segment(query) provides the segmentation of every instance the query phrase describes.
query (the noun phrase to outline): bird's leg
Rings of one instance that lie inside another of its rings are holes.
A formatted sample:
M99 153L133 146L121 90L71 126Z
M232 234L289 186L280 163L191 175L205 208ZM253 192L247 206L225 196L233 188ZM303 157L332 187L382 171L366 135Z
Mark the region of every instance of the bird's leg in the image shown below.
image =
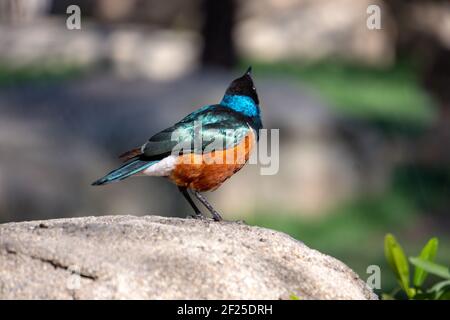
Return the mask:
M178 187L179 190L183 195L187 201L188 201L195 213L193 216L194 218L199 219L204 218L203 214L201 212L195 204L191 198L188 192L187 193L187 188L183 187Z
M214 220L217 221L221 221L223 220L221 216L213 207L202 194L197 191L193 190L193 192L196 198L209 210L212 215Z

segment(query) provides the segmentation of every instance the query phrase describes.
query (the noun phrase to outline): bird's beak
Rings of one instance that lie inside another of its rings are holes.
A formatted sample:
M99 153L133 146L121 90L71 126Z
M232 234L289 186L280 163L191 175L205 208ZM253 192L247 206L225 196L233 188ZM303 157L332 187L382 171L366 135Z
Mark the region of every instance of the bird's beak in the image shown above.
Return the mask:
M252 68L253 67L249 66L245 74L246 75L247 75L251 76L252 72Z

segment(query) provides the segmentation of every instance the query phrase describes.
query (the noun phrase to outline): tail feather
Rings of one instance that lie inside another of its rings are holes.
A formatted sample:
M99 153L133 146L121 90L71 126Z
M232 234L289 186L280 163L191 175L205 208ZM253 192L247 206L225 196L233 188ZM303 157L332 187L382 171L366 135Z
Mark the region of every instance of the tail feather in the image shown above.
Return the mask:
M120 167L112 171L105 176L92 183L93 186L102 185L110 183L116 181L122 180L131 176L151 166L158 161L144 161L136 159L130 162L124 164Z

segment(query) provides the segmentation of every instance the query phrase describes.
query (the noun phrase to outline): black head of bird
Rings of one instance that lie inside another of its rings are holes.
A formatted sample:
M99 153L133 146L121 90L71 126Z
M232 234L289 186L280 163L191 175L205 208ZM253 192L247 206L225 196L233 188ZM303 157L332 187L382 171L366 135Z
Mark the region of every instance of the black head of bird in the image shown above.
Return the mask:
M257 92L251 75L252 71L251 65L245 73L245 74L238 78L233 81L232 82L227 89L225 95L237 95L246 96L252 98L256 105L259 105L259 100Z

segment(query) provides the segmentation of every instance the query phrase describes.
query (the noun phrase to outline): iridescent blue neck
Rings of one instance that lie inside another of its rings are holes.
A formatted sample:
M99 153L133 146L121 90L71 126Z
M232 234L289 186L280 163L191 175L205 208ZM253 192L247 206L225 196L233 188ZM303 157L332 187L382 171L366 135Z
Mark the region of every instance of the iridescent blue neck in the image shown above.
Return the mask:
M259 107L253 100L253 99L247 96L239 95L225 95L222 100L220 104L224 106L228 107L249 117L254 117L260 115L260 111Z

